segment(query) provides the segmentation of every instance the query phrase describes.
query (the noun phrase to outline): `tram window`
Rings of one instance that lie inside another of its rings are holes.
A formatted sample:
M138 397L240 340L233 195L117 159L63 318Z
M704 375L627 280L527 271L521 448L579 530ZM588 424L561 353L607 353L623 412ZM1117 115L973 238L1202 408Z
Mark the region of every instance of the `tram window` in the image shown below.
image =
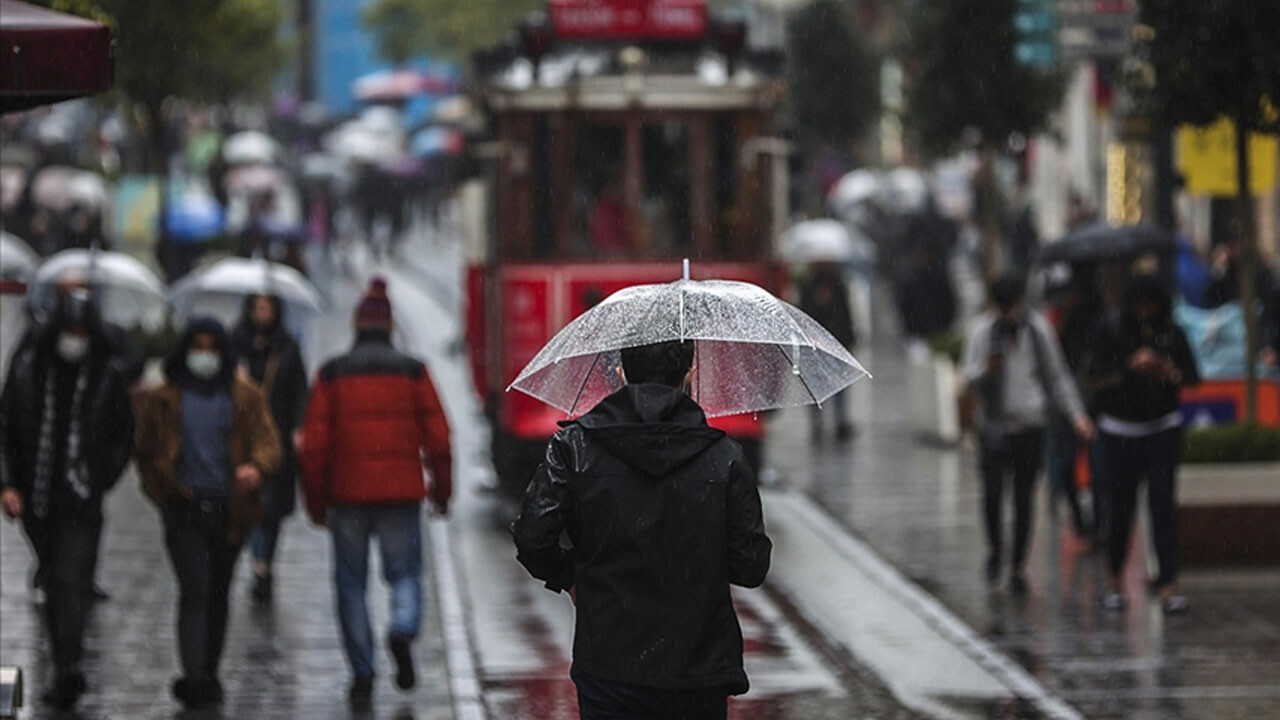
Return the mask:
M569 234L572 239L571 253L590 256L599 255L621 256L629 253L634 245L625 204L623 159L624 155L624 134L620 124L584 124L579 127L576 138L575 168L576 186L573 192L573 219Z
M645 125L643 132L644 186L641 213L649 238L649 253L661 257L673 256L691 247L690 199L691 195L690 172L689 133L685 123L669 121Z

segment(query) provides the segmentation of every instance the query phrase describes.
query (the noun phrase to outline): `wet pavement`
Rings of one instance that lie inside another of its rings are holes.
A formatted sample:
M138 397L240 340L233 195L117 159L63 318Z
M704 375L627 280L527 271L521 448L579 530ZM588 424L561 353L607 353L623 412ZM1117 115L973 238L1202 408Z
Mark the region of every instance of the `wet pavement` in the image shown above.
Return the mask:
M780 478L765 494L765 516L776 544L774 571L764 589L734 593L744 628L752 692L730 703L734 720L833 720L849 718L1280 718L1280 573L1187 572L1182 586L1193 603L1188 616L1165 619L1151 603L1135 602L1125 614L1109 614L1099 608L1100 560L1046 516L1043 485L1029 568L1032 592L1025 600L987 590L980 573L983 548L972 450L935 447L917 440L906 423L904 355L884 336L858 355L877 377L853 389L853 404L862 432L852 443L810 445L804 410L772 416L767 461ZM350 310L372 271L387 274L397 318L397 341L428 361L454 430L457 496L449 520L428 523L425 628L415 648L421 685L410 695L392 689L384 653L373 710L353 713L344 700L349 678L332 609L328 538L296 514L285 527L274 610L255 610L248 601L247 562L239 566L224 673L228 701L221 710L184 714L167 693L177 669L174 637L175 587L155 511L141 498L131 475L111 497L99 575L114 599L97 607L89 632L87 664L91 689L76 716L91 720L146 718L341 718L553 720L576 717L575 691L568 677L573 611L567 597L547 592L517 565L506 529L513 505L485 489L493 483L486 431L466 368L458 325L460 252L448 233L421 232L397 258L378 259L358 249L310 264L329 303L305 344L310 368L350 343ZM54 717L35 702L47 676L47 653L29 588L29 554L16 524L0 522L0 662L24 666L29 684L27 719ZM388 599L379 582L370 582L376 624L385 626ZM1142 575L1137 567L1128 579L1134 599L1141 597Z
M1088 718L1210 719L1280 717L1280 570L1186 569L1179 585L1192 604L1187 615L1166 617L1146 594L1141 537L1136 537L1125 589L1132 602L1126 612L1108 612L1099 605L1105 578L1103 559L1071 533L1065 507L1051 508L1044 478L1040 479L1035 506L1036 524L1026 569L1032 592L1019 599L1002 586L991 592L982 575L985 546L980 514L980 485L972 446L945 449L915 436L907 419L906 355L885 335L857 354L876 378L853 388L853 409L862 431L848 446L829 441L813 446L803 412L785 411L770 421L769 461L783 478L782 485L806 494L822 509L1037 680L1052 694ZM961 702L955 706L983 717L1038 716L1032 708Z

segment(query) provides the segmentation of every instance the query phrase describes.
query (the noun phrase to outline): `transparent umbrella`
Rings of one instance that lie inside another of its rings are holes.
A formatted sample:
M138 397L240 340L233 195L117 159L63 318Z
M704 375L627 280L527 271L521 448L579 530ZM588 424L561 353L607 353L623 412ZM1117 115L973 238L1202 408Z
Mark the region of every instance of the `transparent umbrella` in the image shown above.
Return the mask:
M874 244L859 230L852 231L841 222L829 219L816 219L797 223L785 231L782 238L782 255L789 263L838 262L874 262L876 252Z
M223 160L230 165L240 165L260 163L265 164L272 164L281 158L283 154L280 144L272 137L263 133L255 131L243 131L234 134L227 138L222 147Z
M25 282L36 269L40 262L39 256L26 243L16 236L6 232L0 232L0 278Z
M142 326L153 330L163 325L167 310L165 300L165 285L149 268L134 258L122 253L96 250L73 249L60 252L48 258L37 270L28 288L28 298L37 319L43 319L56 300L57 283L69 277L77 276L88 282L99 302L104 319L125 327Z
M523 370L511 386L574 416L589 409L620 386L621 349L672 340L695 341L695 369L691 394L710 418L821 402L870 373L832 336L804 312L753 284L718 280L694 281L686 279L667 284L634 286L615 293L559 331Z
M305 317L323 308L321 296L313 284L294 268L281 264L259 259L228 257L196 270L175 284L169 294L169 301L177 318L183 319L193 314L212 314L230 325L238 319L244 298L249 295L266 294L277 296L287 306L286 321L295 335L299 335Z

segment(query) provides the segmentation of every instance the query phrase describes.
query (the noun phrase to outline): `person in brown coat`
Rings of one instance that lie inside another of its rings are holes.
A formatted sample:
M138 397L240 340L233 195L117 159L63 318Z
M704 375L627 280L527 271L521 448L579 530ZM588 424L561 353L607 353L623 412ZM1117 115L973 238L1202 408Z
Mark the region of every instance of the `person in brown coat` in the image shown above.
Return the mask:
M172 694L190 708L220 702L222 698L218 667L225 637L230 586L241 545L259 515L262 480L277 471L282 459L282 448L266 399L255 384L235 377L234 355L225 331L215 319L192 319L176 352L164 364L168 382L142 395L135 453L143 490L160 510L164 525L166 546L177 577L180 595L177 631L183 675L172 684Z

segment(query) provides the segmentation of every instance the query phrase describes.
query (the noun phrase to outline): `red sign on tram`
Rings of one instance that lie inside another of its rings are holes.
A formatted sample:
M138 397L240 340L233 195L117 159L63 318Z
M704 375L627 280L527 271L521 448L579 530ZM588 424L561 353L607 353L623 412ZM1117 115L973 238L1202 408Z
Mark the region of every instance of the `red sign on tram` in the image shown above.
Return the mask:
M705 36L708 26L708 10L705 0L549 0L548 11L551 27L557 37L569 39L604 39L697 40Z

